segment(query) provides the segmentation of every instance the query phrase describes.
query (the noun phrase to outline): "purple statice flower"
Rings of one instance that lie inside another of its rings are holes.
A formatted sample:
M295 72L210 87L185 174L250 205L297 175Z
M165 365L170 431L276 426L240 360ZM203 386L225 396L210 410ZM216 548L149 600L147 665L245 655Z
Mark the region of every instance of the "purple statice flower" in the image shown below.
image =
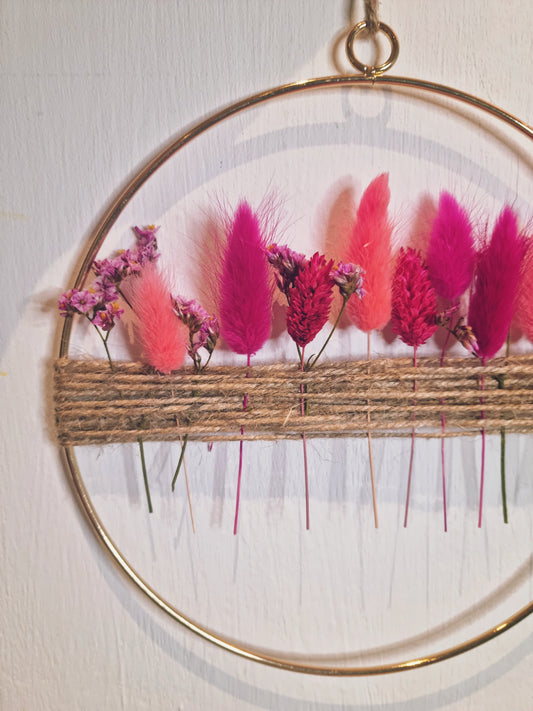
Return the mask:
M339 262L337 266L333 268L330 274L338 288L343 298L347 300L353 293L357 294L361 299L364 294L363 285L363 279L362 275L364 270L356 264Z
M111 302L106 305L104 309L97 310L92 320L92 323L104 331L109 331L115 325L115 318L117 321L124 312L124 311L120 306L118 302Z
M92 266L92 270L96 275L114 283L118 283L121 281L122 277L121 273L123 268L123 260L119 257L115 257L113 258L108 258L100 260L95 260Z
M215 316L210 315L202 305L195 299L188 300L179 295L172 298L174 311L182 323L186 325L189 331L189 344L187 348L189 356L192 358L198 368L200 364L198 352L203 346L211 356L216 345L220 332L218 320Z
M96 279L92 286L94 293L99 297L99 301L104 304L116 301L119 297L116 285L113 281L103 276Z
M220 328L218 320L215 316L209 314L203 322L198 333L201 334L201 338L203 342L202 345L210 355L213 352L220 334Z
M461 317L458 321L452 332L461 345L470 353L477 356L479 355L479 348L478 343L472 328L468 324L464 323L464 317Z
M308 260L303 254L295 252L286 245L279 245L274 243L269 245L266 251L267 260L276 270L275 274L276 284L281 291L288 296L289 290L294 284L296 278L299 272L306 264Z
M137 242L139 247L144 247L150 244L154 244L157 250L157 245L156 234L161 227L153 225L148 225L143 228L135 225L134 230L137 236Z
M114 320L112 316L105 310L97 311L92 321L92 324L100 328L104 331L110 331L114 324Z
M119 258L121 262L121 267L119 271L120 281L134 274L140 273L142 266L140 262L138 250L125 249L119 251Z
M71 304L71 299L73 292L72 288L62 293L58 301L58 306L61 316L65 316L69 313L73 313L74 310Z
M202 323L209 317L209 313L204 308L198 301L194 299L188 300L179 295L173 298L173 307L178 317L190 330L197 331L201 328Z
M105 279L107 283L112 283L119 286L123 280L133 275L139 274L145 265L156 260L159 256L157 242L155 235L160 227L149 226L143 229L139 227L134 227L137 237L137 248L120 250L114 257L94 261L92 268L96 276Z
M137 226L133 228L137 237L137 248L136 252L137 260L141 266L158 259L159 255L156 234L160 228L159 226L149 225L143 228Z
M437 326L448 327L452 318L456 312L459 308L459 303L455 303L450 307L445 309L437 314L436 318L436 322Z
M73 311L82 314L86 314L98 304L98 296L90 290L84 290L72 289L70 297L70 305Z
M154 239L154 242L149 243L142 247L139 247L136 251L136 258L141 267L142 267L149 263L157 260L160 255L157 248L157 244Z

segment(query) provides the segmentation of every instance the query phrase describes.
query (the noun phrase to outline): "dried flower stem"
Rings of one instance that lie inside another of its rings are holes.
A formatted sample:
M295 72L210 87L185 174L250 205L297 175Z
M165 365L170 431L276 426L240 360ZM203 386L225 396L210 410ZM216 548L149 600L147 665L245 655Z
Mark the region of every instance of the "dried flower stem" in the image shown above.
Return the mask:
M183 462L184 472L189 509L193 533L196 533L195 527L195 523L193 513L191 496L189 482L187 467L185 459L183 457ZM180 437L180 442L182 446L182 453L183 453L186 443L183 443Z
M372 438L370 429L367 434L371 480L373 502L374 520L376 530L378 527L378 520L377 505L375 481L374 466L373 457ZM367 359L370 363L371 358L370 339L371 341L370 331L367 332ZM368 409L367 416L367 421L370 426L370 412Z
M149 513L153 513L153 512L147 474L142 437L137 439L140 448L141 465L147 500ZM107 343L111 330L107 331L105 337L102 334L99 328L94 323L93 325L101 340L104 346L111 371L114 372L114 366Z
M444 531L447 532L447 508L446 487L445 464L445 439L443 435L441 439L441 470L442 484L443 506ZM445 354L449 338L452 332L452 328L448 328L441 355L440 366L442 367L444 363ZM442 434L444 435L446 427L446 414L444 408L444 400L442 397L441 404L443 406L442 415Z
M320 357L328 344L331 338L339 323L349 298L349 296L343 296L343 303L335 321L326 340L319 351L317 355L311 356L305 366L305 370L309 370L313 367ZM303 364L303 358L301 355L302 362Z
M508 524L508 514L506 490L506 469L505 465L506 435L505 428L502 428L500 432L500 461L501 483L502 501L503 517L504 523ZM507 336L506 349L506 358L509 357L510 349L510 331ZM502 375L498 380L498 389L504 389L505 378Z
M181 450L180 455L175 472L171 485L171 490L174 491L177 478L182 465L184 461L185 450L188 442L188 434L185 434L183 439L180 437Z
M144 450L143 441L140 437L137 439L139 447L141 460L141 464L146 495L148 506L149 513L153 513L153 511L150 493L148 481Z
M309 492L308 468L307 457L306 436L305 431L302 435L303 446L304 464L305 488L306 510L306 529L309 530L310 526ZM301 350L301 372L304 372L305 367L305 344ZM301 416L305 416L305 399L302 397L300 402ZM302 382L300 386L300 392L304 394L304 386ZM316 357L313 362L310 367L316 362Z
M484 491L485 458L486 450L486 436L485 429L483 426L481 431L482 437L481 467L480 490L479 511L478 520L478 527L481 528L482 522L483 495ZM482 405L484 405L484 394L483 396L485 381L484 373L481 373L480 386L482 394L480 400ZM481 421L483 422L485 416L484 409L481 412ZM485 358L482 358L482 366L485 367Z
M240 442L239 453L239 459L238 480L237 485L236 506L234 522L234 528L233 532L235 536L237 532L240 500L241 479L243 460L243 446L244 442L241 438ZM248 394L246 393L243 399L243 412L245 412L247 406ZM247 368L250 368L251 355L247 354ZM244 426L241 426L241 435L244 435ZM247 370L246 377L249 378L249 370Z
M404 527L407 527L408 516L408 512L410 497L412 474L414 458L415 436L415 429L416 411L413 411L413 426L411 436L411 443L410 458L406 499L404 519ZM413 367L417 368L417 346L414 346ZM414 402L414 406L416 404L417 381L415 377L413 387L415 395Z
M110 366L111 371L114 372L114 366L107 343L111 330L107 331L105 337L102 334L99 328L93 323L92 323L91 319L87 316L88 319L91 323L95 329L103 343L108 361Z
M131 303L125 295L119 284L116 284L116 289L118 293L123 299L128 306L129 306L132 311L134 310L132 305Z

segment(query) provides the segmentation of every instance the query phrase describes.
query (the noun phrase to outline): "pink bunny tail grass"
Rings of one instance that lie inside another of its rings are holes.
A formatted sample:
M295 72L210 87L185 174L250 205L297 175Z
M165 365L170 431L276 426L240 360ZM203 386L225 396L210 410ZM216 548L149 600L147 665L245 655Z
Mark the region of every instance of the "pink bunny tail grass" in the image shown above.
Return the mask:
M433 223L426 257L426 261L431 281L437 294L443 298L454 301L465 292L471 282L476 261L476 254L474 245L472 225L466 212L449 192L442 192L439 201L438 210Z
M140 275L131 281L131 301L133 309L138 319L138 331L147 363L160 372L165 374L178 369L185 360L188 335L188 329L181 323L173 312L169 285L164 277L155 266L149 265L143 269Z
M471 283L476 260L472 226L468 215L449 192L441 192L438 209L432 225L426 260L430 278L437 295L455 303ZM447 513L445 463L445 437L441 438L441 468L444 526L444 530L447 531ZM448 333L442 350L441 366L443 362L450 333ZM443 408L442 419L442 432L445 433L445 414Z
M243 448L244 442L241 438L239 445L239 461L238 476L236 500L233 535L237 535L240 503L241 483L243 460ZM248 395L246 393L243 400L243 412L246 411L248 399ZM251 358L248 354L247 361L247 366L249 369ZM241 425L241 435L244 435L244 427ZM246 377L250 377L248 371Z
M518 235L516 215L510 207L505 207L496 222L490 242L485 245L478 257L474 278L474 284L469 306L468 323L472 328L477 340L479 356L483 359L493 358L504 343L508 333L514 312L522 261L524 254L524 239Z
M494 357L505 341L513 318L525 248L524 239L518 234L516 214L507 205L502 211L495 225L490 242L481 250L475 272L473 291L470 301L468 321L476 337L478 345L478 353L484 365L486 360ZM484 487L486 436L482 426L482 447L478 527L482 525L483 494ZM484 376L481 375L481 404L483 404ZM484 412L480 414L483 421Z
M359 329L368 334L367 342L368 360L370 360L370 331L384 327L390 319L391 311L392 271L392 253L391 244L392 226L388 214L390 195L388 175L384 173L376 177L368 186L362 196L353 229L345 244L341 246L343 257L347 261L357 264L364 270L363 279L364 297L360 299L350 299L347 304L347 313L349 318ZM370 430L367 435L375 527L378 528L378 519L372 441ZM367 417L370 424L370 412Z
M227 233L219 273L219 286L218 305L221 328L221 334L232 351L239 354L253 355L261 348L270 335L273 288L265 255L266 239L262 233L260 221L247 202L243 201L239 204Z
M226 242L222 251L219 272L219 282L218 305L221 334L232 351L247 356L247 365L250 366L250 358L261 348L268 338L271 331L273 287L266 256L267 241L272 237L265 228L270 216L267 209L260 220L246 201L242 201L238 206L226 234ZM240 444L236 509L234 523L234 534L237 533L243 460L243 440ZM247 410L247 394L244 394L243 410Z
M516 323L529 341L533 342L533 301L531 297L533 293L533 245L530 239L527 243L521 269L516 302L515 319Z
M347 305L348 316L359 329L367 333L375 329L383 328L389 322L391 311L392 259L391 246L392 225L388 213L390 194L388 174L384 173L375 178L368 186L361 199L354 228L345 245L339 245L343 260L359 265L364 271L364 299L350 299Z

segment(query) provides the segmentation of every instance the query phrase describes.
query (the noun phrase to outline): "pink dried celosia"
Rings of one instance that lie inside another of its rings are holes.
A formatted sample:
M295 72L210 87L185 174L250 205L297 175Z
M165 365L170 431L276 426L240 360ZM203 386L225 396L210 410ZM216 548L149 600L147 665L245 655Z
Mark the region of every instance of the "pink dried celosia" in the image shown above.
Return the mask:
M427 268L423 262L420 252L410 248L401 248L393 280L392 291L392 329L401 339L405 343L416 348L423 344L432 336L436 329L436 296L435 291L431 284Z
M325 324L328 318L333 296L332 290L335 283L331 273L334 261L327 262L324 256L316 252L307 263L300 268L294 280L294 284L288 291L289 307L287 313L287 329L289 334L299 347L303 347L312 341Z
M357 218L349 242L344 248L344 257L349 261L359 265L364 272L364 299L352 299L347 306L348 316L358 328L365 332L383 328L389 322L391 311L391 284L392 278L391 241L392 227L388 214L388 207L390 199L390 193L387 174L381 174L369 184L361 199L357 214Z
M154 265L147 265L139 276L131 282L131 301L133 309L138 319L138 329L146 360L154 368L162 373L168 373L179 368L183 364L186 354L188 330L177 318L173 310L169 286L166 280Z

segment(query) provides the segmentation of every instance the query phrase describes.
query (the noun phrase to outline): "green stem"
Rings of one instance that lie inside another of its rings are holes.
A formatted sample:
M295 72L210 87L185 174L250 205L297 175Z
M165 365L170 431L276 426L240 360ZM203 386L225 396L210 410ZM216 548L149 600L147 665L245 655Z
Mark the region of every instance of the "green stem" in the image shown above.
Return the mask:
M148 506L149 513L153 512L150 494L145 460L143 442L139 436L138 441L140 452L142 470ZM88 316L87 317L91 322L103 343L111 371L115 373L115 369L107 343L111 330L107 331L105 338L102 334L100 330L91 320Z
M506 490L506 469L505 462L506 440L506 435L505 428L501 428L500 433L500 460L501 482L503 517L504 523L508 523L508 514ZM505 358L508 358L510 351L510 331L507 337ZM504 385L504 376L498 378L498 389L503 389Z
M138 437L138 442L140 451L141 463L146 495L148 505L148 509L149 513L153 513L152 505L149 487L147 473L145 458L143 442L142 437Z
M328 344L335 330L339 323L347 303L349 297L343 297L343 303L333 326L325 342L317 355L309 358L305 367L305 370L310 370L316 363Z
M105 338L101 332L99 328L93 323L89 317L87 317L91 322L100 338L101 339L105 349L107 358L112 372L115 370L114 366L107 343L111 330L107 331Z
M116 285L116 288L119 295L123 298L125 302L133 312L133 306L124 294L119 285Z
M198 371L200 372L204 370L208 365L211 359L213 352L212 350L209 354L208 358L204 365L200 367L199 367Z
M174 491L176 481L181 467L184 459L185 451L187 445L188 439L188 434L185 434L184 436L179 459L172 482L171 486L171 490Z

